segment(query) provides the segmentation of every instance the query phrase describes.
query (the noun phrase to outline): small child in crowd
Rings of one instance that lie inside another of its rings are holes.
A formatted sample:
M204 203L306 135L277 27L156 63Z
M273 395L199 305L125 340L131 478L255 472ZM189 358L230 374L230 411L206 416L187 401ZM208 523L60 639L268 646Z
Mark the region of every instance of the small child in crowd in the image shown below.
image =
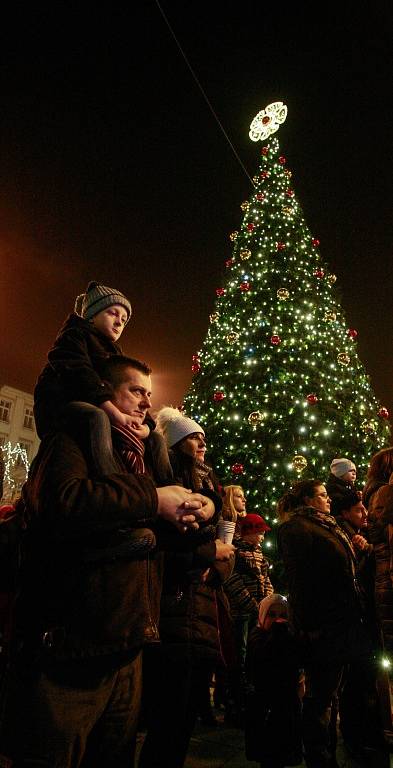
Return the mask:
M348 491L354 491L357 473L356 465L349 458L335 458L331 463L330 468L330 472L326 487L327 492L331 500L330 513L336 517L339 501Z
M48 355L48 361L39 375L34 392L34 414L39 438L61 431L66 431L83 446L96 475L107 475L118 471L113 456L111 425L115 432L115 436L130 442L137 461L135 467L143 467L143 461L139 460L145 451L143 442L150 436L150 426L154 427L154 422L147 416L142 424L135 422L132 417L121 412L111 400L112 388L99 373L111 358L119 357L123 354L118 342L132 314L131 302L118 290L95 282L89 282L85 293L78 296L75 302L74 312L67 317ZM155 546L155 537L149 529L141 528L129 537L135 539L135 550L138 554Z
M299 645L291 632L288 621L288 603L284 596L274 593L261 601L259 608L258 624L250 633L247 655L247 676L253 686L247 697L245 724L245 742L247 759L259 762L265 768L282 768L286 766L297 765L302 762L301 715L301 700L304 696L305 684L304 672L301 666Z
M249 513L239 519L240 527L240 537L234 541L235 549L235 565L232 575L224 582L224 589L228 598L233 621L235 646L237 660L233 670L229 671L229 699L226 719L228 723L242 727L244 723L244 711L247 682L245 668L247 644L249 632L257 624L259 603L263 598L273 594L273 588L269 575L269 563L262 551L261 546L266 532L271 529L259 514Z
M75 311L68 316L58 334L53 347L48 354L48 361L38 378L34 393L34 413L38 435L41 439L50 432L58 428L59 419L69 402L85 402L100 408L107 413L111 423L123 426L132 422L130 418L121 413L110 401L111 392L101 379L97 370L100 363L108 357L122 353L118 341L131 316L131 305L127 298L119 291L90 281L85 294L78 296L75 302Z

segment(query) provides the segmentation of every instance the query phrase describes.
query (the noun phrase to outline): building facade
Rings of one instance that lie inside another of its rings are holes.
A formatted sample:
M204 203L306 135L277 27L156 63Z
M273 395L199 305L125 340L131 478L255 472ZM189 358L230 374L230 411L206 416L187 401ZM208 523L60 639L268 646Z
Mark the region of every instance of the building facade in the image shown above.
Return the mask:
M15 388L4 384L0 389L0 446L8 467L7 474L11 479L11 483L6 483L4 489L4 497L14 496L19 490L26 477L26 459L29 464L36 454L39 446L39 439L36 431L33 410L33 395ZM19 452L17 446L26 451L26 457L23 456L23 452ZM5 454L5 449L8 445L8 450Z

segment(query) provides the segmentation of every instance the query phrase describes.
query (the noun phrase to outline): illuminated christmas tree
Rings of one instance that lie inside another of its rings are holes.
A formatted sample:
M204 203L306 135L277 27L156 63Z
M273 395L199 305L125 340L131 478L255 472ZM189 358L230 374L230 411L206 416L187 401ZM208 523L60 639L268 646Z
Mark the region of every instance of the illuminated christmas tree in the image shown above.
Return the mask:
M193 382L185 400L185 411L202 424L208 438L209 456L221 482L241 484L247 493L249 511L258 511L274 524L276 501L294 480L312 477L326 481L332 459L338 456L347 456L357 464L359 477L363 481L371 454L390 442L389 412L378 403L357 352L357 330L348 327L337 293L336 277L321 256L319 239L309 230L293 189L292 175L274 134L286 119L287 108L279 101L261 111L251 123L250 139L262 141L260 165L249 200L241 204L244 217L239 231L229 235L234 244L232 255L226 262L226 276L216 293L216 302L209 329L201 351L193 356Z

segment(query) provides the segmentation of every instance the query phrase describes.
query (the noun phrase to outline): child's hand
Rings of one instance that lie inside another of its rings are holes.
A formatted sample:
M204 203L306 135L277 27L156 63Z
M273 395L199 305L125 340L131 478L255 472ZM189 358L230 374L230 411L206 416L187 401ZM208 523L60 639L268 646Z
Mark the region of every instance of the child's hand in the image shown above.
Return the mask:
M150 434L150 430L147 424L139 424L130 416L123 414L122 415L125 421L124 426L126 426L138 439L143 440L147 438Z
M133 423L129 425L134 434L140 439L143 440L150 436L150 429L148 425L144 423L140 424Z

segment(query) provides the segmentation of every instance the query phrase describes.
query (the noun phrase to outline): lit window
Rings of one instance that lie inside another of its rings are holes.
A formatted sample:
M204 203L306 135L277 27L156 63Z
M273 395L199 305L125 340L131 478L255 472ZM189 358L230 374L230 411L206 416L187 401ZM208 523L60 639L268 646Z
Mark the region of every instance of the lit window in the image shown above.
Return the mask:
M4 422L9 423L10 419L11 405L12 405L11 401L3 400L5 399L0 399L0 421Z
M30 429L34 429L34 417L32 408L28 407L25 407L24 418L24 422L23 424L24 428Z

